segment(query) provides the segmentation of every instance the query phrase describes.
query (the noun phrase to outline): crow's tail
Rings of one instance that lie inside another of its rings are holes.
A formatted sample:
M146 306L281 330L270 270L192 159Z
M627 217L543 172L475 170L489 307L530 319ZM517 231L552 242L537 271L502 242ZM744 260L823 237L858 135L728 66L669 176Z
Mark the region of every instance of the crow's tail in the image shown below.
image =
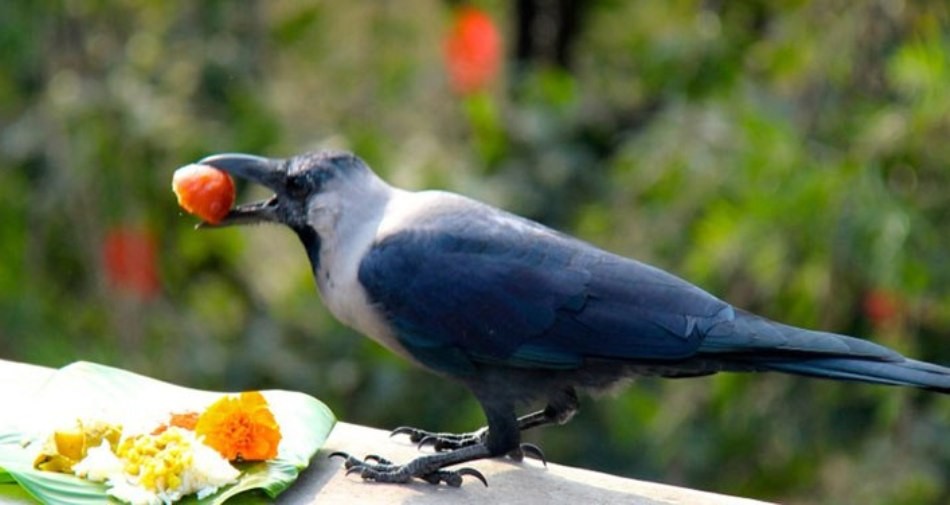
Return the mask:
M709 329L699 351L709 357L715 357L728 365L741 369L783 372L816 377L891 385L917 387L950 395L950 368L910 359L886 347L864 340L837 334L802 329L774 322L746 312L736 311L735 319L718 323Z

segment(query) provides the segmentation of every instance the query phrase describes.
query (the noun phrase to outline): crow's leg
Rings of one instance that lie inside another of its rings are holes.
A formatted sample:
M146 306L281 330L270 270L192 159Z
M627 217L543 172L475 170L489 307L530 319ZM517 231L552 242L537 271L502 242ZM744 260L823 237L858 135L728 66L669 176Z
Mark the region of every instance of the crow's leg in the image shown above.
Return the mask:
M475 469L467 467L448 471L446 467L481 459L517 453L522 454L533 452L530 447L520 444L519 420L515 417L513 408L506 404L487 404L483 403L489 427L476 441L457 449L419 457L403 465L397 465L376 455L370 455L361 460L342 452L337 452L330 455L343 457L347 473L359 473L363 479L379 482L396 483L406 483L415 478L434 484L444 483L454 487L460 486L464 476L472 476L480 480L487 486L487 481L483 475Z
M555 424L561 425L566 423L576 414L579 409L579 403L576 392L573 388L566 388L550 398L547 406L542 410L523 416L518 419L519 427L521 431L537 427Z
M544 409L522 416L517 419L519 431L552 424L563 424L569 421L575 414L580 406L575 390L571 388L567 388L552 396ZM430 444L437 452L457 449L477 444L484 441L489 435L489 430L487 426L473 432L460 434L432 432L411 427L398 427L391 432L391 436L400 435L408 435L411 441L418 444L420 448ZM532 452L531 448L538 449L533 446L528 446L526 451L534 454L540 459L544 459L539 449ZM514 454L509 455L515 459L520 460L523 455L516 449Z

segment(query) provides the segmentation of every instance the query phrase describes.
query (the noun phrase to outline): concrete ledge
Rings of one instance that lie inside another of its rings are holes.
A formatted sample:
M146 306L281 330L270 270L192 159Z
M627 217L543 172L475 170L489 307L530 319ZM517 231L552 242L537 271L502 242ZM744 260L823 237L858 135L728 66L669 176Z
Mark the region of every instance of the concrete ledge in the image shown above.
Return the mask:
M339 422L324 447L314 458L310 466L292 487L279 497L278 503L290 505L322 503L397 504L517 504L530 505L560 503L650 505L683 504L738 505L764 504L763 502L624 478L602 473L549 463L546 467L534 459L519 463L502 459L477 461L469 465L484 473L489 483L488 489L476 480L467 477L461 489L433 486L420 481L405 485L380 484L362 481L357 475L345 476L340 458L328 459L330 452L341 450L360 457L374 452L399 463L406 462L420 454L414 445L403 439L390 439L387 431Z
M488 488L470 477L460 489L432 485L419 481L406 485L395 485L364 482L356 475L345 476L340 458L329 459L328 455L335 451L345 451L360 457L374 452L399 463L407 462L421 453L404 438L391 439L387 431L341 422L336 425L325 445L314 457L311 464L291 487L278 497L277 503L287 505L307 505L316 503L392 504L502 504L545 505L557 503L651 505L683 504L736 505L759 505L763 502L624 478L607 474L549 463L545 468L539 461L528 459L523 464L504 459L475 461L470 465L484 474L490 483ZM0 360L0 384L4 385L8 396L5 400L13 409L0 409L0 428L16 419L9 418L33 401L33 392L43 385L54 369ZM0 485L0 503L21 504L35 503L26 493L13 484Z

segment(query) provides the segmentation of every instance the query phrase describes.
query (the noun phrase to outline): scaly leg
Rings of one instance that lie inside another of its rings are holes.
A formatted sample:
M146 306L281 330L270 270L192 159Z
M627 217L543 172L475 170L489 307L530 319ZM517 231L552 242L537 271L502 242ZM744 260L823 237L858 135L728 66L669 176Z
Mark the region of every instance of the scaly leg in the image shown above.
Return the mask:
M460 434L439 432L431 432L411 427L404 426L397 428L391 432L391 436L402 435L408 435L411 442L417 443L420 449L427 445L432 445L435 451L439 452L458 449L484 442L490 433L487 426L473 432ZM552 398L544 409L517 418L519 432L537 427L554 424L563 424L569 421L578 410L579 404L576 393L573 389L567 389ZM531 444L522 444L508 455L516 460L521 460L525 454L529 453L543 461L544 457L539 448Z

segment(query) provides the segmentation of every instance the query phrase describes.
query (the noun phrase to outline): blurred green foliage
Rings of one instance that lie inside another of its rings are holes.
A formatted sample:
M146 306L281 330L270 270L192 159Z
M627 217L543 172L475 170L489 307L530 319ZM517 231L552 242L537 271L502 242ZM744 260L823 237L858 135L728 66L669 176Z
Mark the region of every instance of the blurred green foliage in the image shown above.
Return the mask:
M289 232L275 228L194 231L195 220L179 212L169 187L173 169L213 152L239 151L281 156L325 146L353 149L396 185L412 188L444 187L481 198L677 273L740 306L794 324L865 336L927 361L950 362L950 5L910 0L737 2L600 0L586 5L569 67L513 62L489 90L457 97L447 84L440 48L452 15L448 4L427 0L404 2L191 1L0 2L0 357L54 366L81 359L107 363L194 387L225 389L281 387L306 391L326 401L342 419L386 428L407 424L449 430L470 430L483 422L478 406L462 389L417 371L333 320L319 302L303 252ZM950 401L923 392L767 375L731 375L683 381L646 380L603 402L582 399L582 413L566 426L530 434L554 461L711 490L791 503L950 503ZM156 248L157 291L122 283L102 250L114 230L140 234ZM514 15L507 2L485 2L510 46ZM241 200L260 197L259 189L239 186Z

